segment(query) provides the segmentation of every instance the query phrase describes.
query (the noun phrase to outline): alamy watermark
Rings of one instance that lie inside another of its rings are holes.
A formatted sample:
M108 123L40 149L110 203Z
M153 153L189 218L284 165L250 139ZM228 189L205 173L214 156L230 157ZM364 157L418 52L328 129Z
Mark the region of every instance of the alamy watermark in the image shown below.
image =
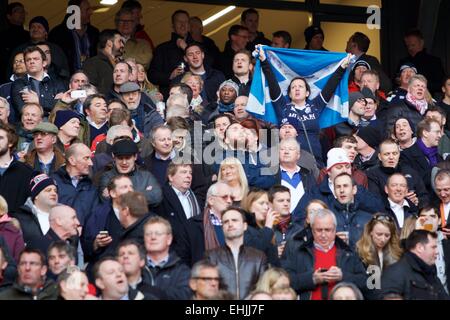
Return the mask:
M67 20L66 25L69 30L81 29L81 10L79 6L75 5L72 5L68 7L67 6L66 13L70 15Z
M367 8L367 9L366 13L370 15L367 20L366 23L368 29L373 30L375 29L380 30L381 28L381 8L376 5L372 5Z

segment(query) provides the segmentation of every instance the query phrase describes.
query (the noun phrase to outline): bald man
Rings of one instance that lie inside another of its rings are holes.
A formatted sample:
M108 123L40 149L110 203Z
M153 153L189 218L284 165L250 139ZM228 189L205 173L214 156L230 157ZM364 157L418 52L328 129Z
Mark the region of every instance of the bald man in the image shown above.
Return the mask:
M35 238L29 243L28 247L39 249L43 254L47 254L48 248L52 242L59 240L66 241L77 250L78 246L78 239L80 224L79 220L78 220L76 211L72 208L66 205L59 204L51 209L49 217L50 228L44 236Z

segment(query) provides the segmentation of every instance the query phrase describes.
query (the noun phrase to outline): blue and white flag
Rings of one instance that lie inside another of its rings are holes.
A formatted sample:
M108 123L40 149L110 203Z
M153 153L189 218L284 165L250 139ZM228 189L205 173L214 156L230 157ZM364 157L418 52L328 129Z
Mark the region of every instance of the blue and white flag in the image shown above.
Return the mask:
M262 46L272 70L279 84L284 98L289 100L287 90L292 78L299 76L305 78L311 88L309 99L314 99L321 91L326 84L328 80L341 64L348 54L344 53L321 51L287 49L275 48L266 46ZM255 117L278 125L281 119L277 119L274 107L272 105L267 82L261 68L260 60L258 58L255 67L248 103L246 110L251 113ZM347 70L340 82L333 96L320 116L320 124L321 128L326 128L344 121L348 116L348 85L349 71Z

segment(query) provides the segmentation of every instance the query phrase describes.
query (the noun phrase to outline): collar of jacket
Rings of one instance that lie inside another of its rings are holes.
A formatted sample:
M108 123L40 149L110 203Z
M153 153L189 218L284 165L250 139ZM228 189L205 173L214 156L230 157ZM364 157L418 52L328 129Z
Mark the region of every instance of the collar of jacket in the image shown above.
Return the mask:
M46 280L42 285L37 291L35 295L32 294L31 288L22 285L17 282L17 281L13 283L13 288L14 288L20 292L28 295L35 296L37 297L40 293L46 290L52 286L55 286L55 282L52 280Z
M72 184L72 180L69 174L66 169L66 164L56 171L56 174L60 175L65 181L71 184ZM79 182L78 186L85 181L89 182L90 180L89 176L85 175L79 180Z

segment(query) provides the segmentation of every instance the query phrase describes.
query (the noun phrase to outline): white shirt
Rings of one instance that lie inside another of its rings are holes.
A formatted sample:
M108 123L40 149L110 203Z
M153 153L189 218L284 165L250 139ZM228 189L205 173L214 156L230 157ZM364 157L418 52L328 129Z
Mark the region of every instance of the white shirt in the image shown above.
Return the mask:
M329 179L328 180L328 185L335 199L336 198L337 198L335 194L334 187L334 186L333 182Z
M446 204L444 204L444 208L445 220L448 221L449 214L450 210L450 202Z
M49 213L43 211L38 208L34 205L33 206L36 211L39 224L40 227L43 234L45 235L48 231L50 229L49 220Z
M117 218L118 221L120 221L120 218L119 209L117 209L113 207L113 209L114 213Z
M437 231L438 237L438 254L437 258L435 262L437 273L437 275L447 293L447 280L446 273L445 271L446 267L444 259L444 255L442 242L445 238L441 231Z
M395 203L388 198L389 203L391 208L395 215L400 228L403 228L404 222L404 206L410 207L407 201L405 199L402 205Z
M190 192L189 190L184 193L183 193L176 188L172 186L172 188L176 194L182 206L187 219L191 218L193 216L193 212L188 196Z
M290 190L291 200L290 212L292 213L295 209L297 205L305 193L304 186L302 181L298 184L296 188L295 188L287 182L283 180L282 179L281 184L282 185L286 187ZM291 174L291 173L286 170L280 165L281 170L286 172L291 179L297 172L300 172L300 168L298 165L295 172Z

